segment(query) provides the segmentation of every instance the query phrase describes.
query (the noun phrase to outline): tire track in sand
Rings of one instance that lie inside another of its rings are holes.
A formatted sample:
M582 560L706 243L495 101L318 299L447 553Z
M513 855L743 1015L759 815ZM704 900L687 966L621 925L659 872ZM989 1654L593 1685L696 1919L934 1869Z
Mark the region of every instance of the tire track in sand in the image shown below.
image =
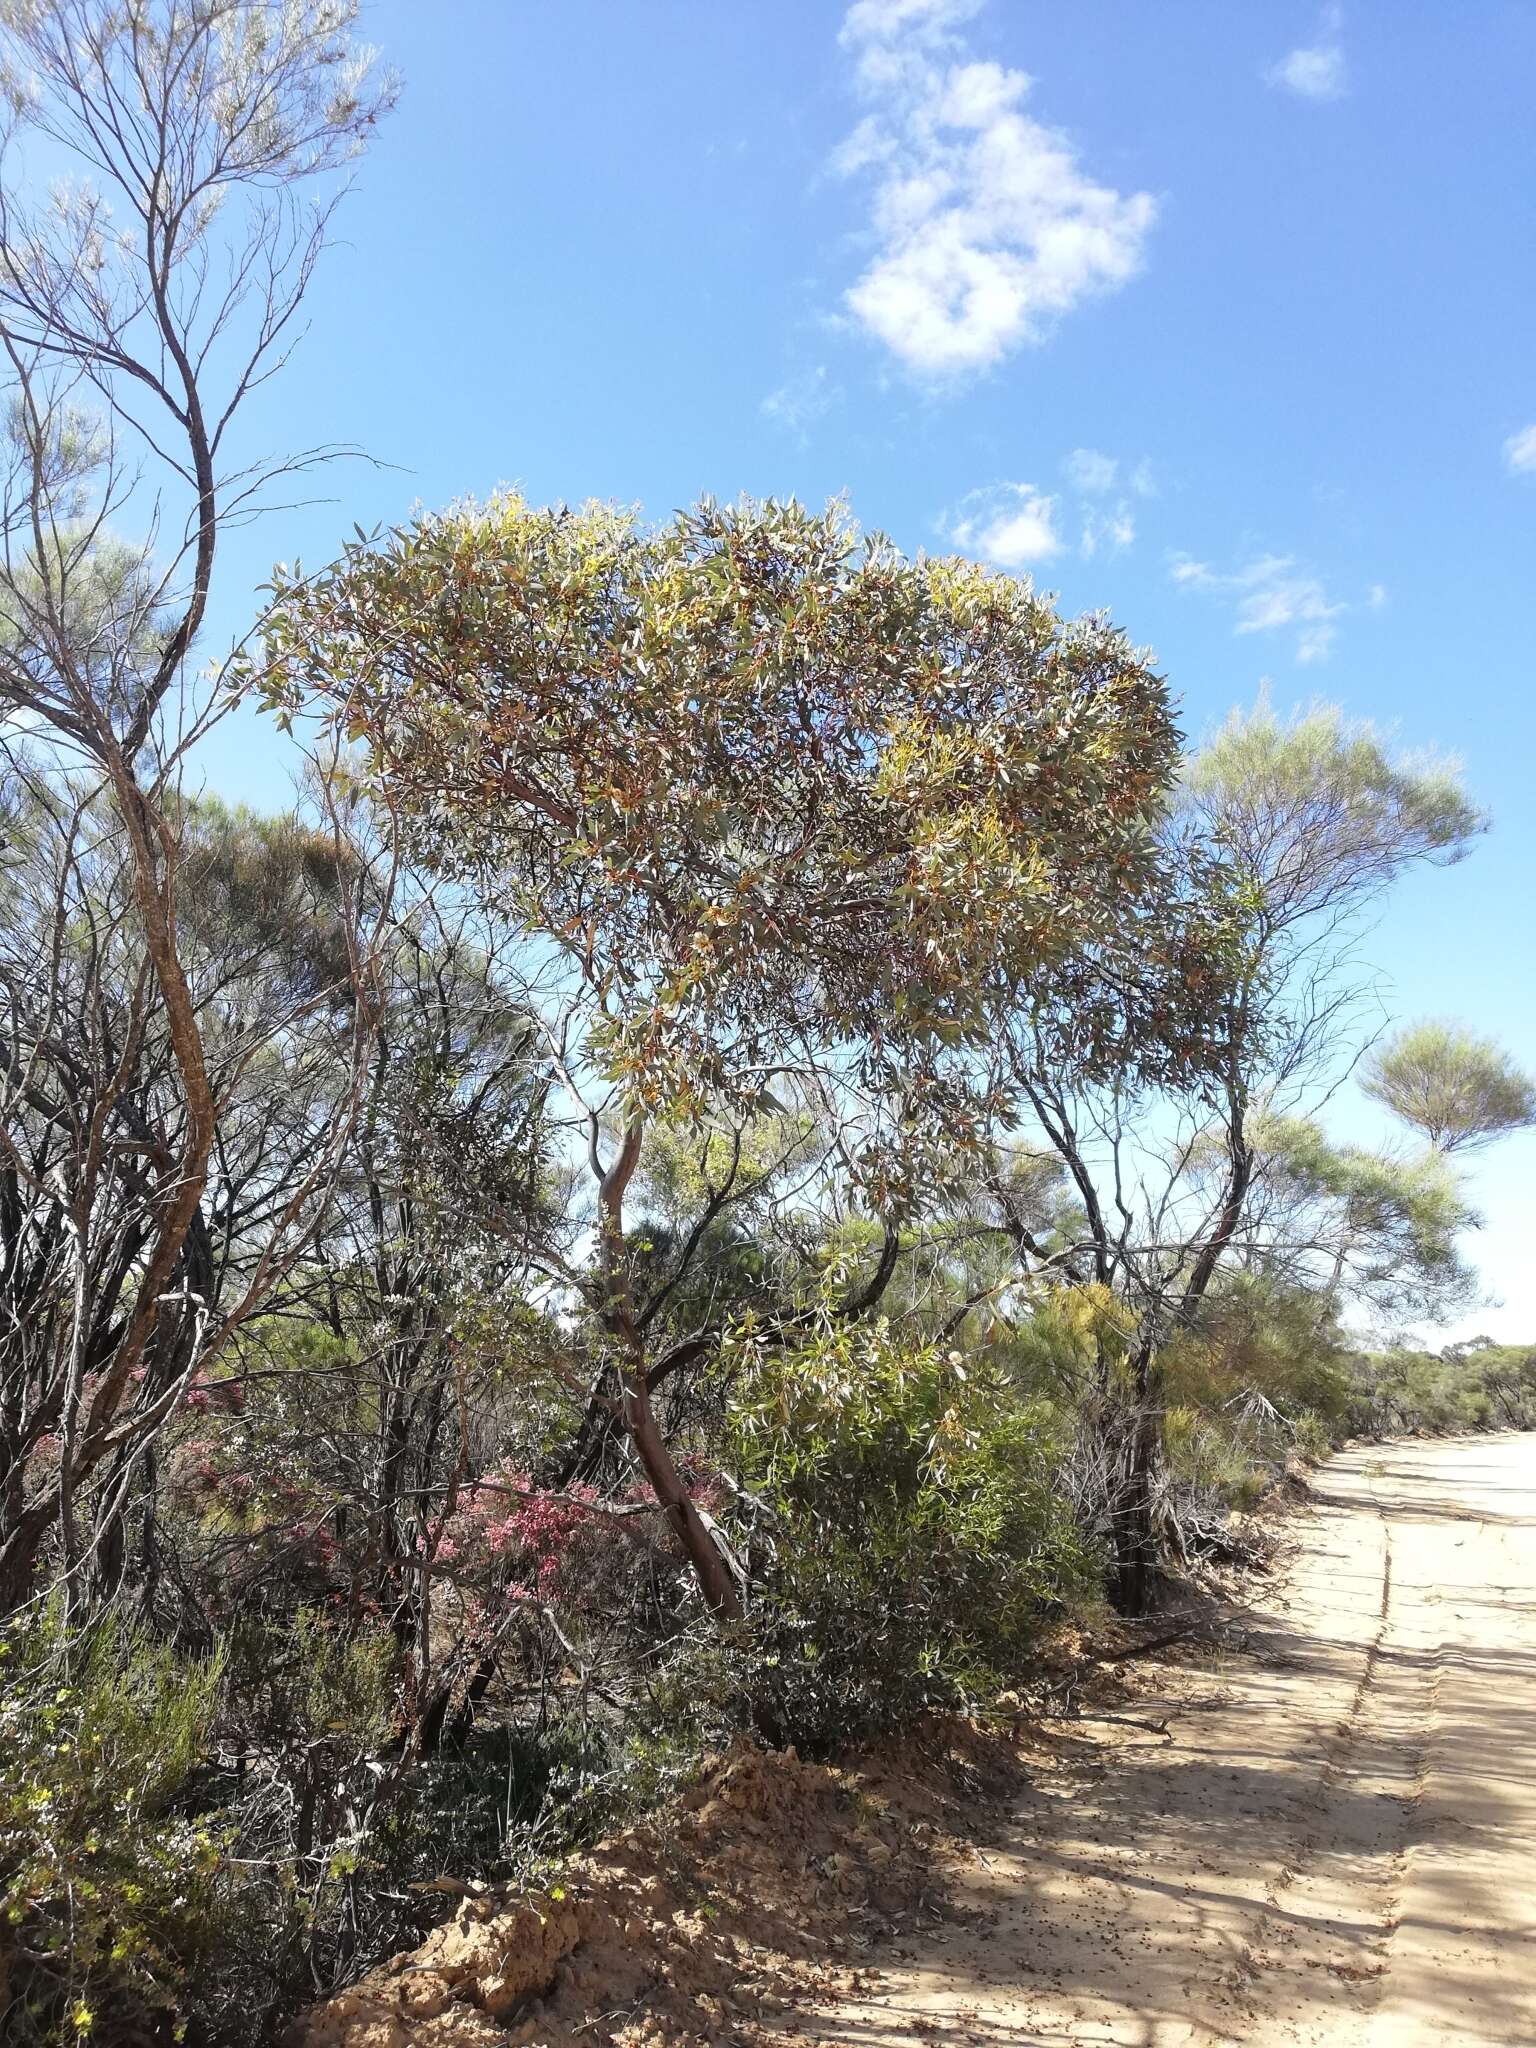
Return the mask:
M1248 1943L1230 1981L1246 2009L1234 2039L1274 2040L1277 2024L1298 2044L1335 2041L1343 2027L1367 2028L1381 2000L1408 1862L1420 1836L1446 1649L1442 1638L1429 1650L1413 1621L1418 1609L1412 1587L1394 1597L1394 1541L1392 1513L1367 1475L1381 1531L1382 1555L1378 1620L1345 1713L1331 1732L1314 1785L1303 1806L1299 1852L1271 1881Z
M1142 1668L1140 1712L1169 1718L1170 1740L1072 1736L1071 1768L1043 1776L1000 1844L958 1882L969 1924L930 1930L861 1994L804 2019L792 2038L844 2048L1020 2048L1029 2041L1074 2048L1531 2048L1536 2041L1536 1436L1510 1436L1357 1450L1325 1467L1287 1580L1255 1608L1252 1648L1205 1671Z

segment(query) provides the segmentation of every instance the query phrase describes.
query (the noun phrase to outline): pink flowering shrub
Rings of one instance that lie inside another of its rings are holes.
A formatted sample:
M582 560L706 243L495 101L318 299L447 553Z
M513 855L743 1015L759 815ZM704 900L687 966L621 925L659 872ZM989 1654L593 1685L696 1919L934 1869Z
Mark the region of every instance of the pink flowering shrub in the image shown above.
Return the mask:
M557 1494L537 1488L528 1473L503 1466L463 1489L436 1545L436 1560L469 1572L485 1568L510 1597L580 1605L583 1579L590 1578L602 1552L612 1546L614 1520L603 1513L596 1490L578 1483Z
M222 1377L211 1377L199 1366L193 1371L182 1396L182 1407L194 1413L224 1412L235 1415L243 1413L245 1406L245 1387L239 1380ZM145 1368L141 1366L133 1369L129 1376L130 1382L137 1386L143 1386L147 1376Z
M433 1554L437 1564L451 1566L456 1581L489 1580L490 1595L583 1611L598 1605L604 1588L633 1571L639 1560L679 1562L680 1553L647 1485L637 1481L615 1498L603 1499L593 1487L578 1482L556 1492L540 1487L527 1472L507 1463L465 1487L443 1527ZM700 1508L708 1515L720 1512L725 1490L716 1476L689 1468L684 1475Z

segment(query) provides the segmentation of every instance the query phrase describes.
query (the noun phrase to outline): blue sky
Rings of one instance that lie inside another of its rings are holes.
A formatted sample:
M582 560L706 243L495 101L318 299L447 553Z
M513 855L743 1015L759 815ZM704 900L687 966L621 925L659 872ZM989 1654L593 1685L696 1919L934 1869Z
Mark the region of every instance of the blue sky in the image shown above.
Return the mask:
M1346 8L1139 0L735 0L378 0L365 29L403 76L402 103L363 163L312 297L310 338L246 425L251 450L345 440L389 466L336 468L320 488L337 501L275 516L230 547L210 649L242 627L272 558L323 560L352 528L511 482L537 500L612 497L660 515L703 494L845 494L855 515L907 547L961 547L1033 576L1073 610L1102 606L1157 655L1195 735L1266 682L1282 707L1322 695L1394 729L1403 744L1454 751L1495 828L1465 864L1410 883L1370 942L1397 1012L1462 1016L1536 1065L1531 577L1536 530L1536 362L1532 273L1536 12L1523 0L1379 0ZM1536 1336L1536 1136L1524 1135L1479 1164L1476 1193L1490 1220L1474 1251L1496 1296L1470 1325L1509 1338ZM212 740L204 770L227 795L280 801L290 762L277 736L242 716Z

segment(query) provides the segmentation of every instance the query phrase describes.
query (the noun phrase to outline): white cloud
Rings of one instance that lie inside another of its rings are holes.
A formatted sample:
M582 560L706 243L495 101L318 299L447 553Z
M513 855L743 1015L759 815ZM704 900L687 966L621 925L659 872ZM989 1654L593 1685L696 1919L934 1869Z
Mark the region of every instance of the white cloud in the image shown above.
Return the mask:
M1034 562L1048 560L1061 553L1064 545L1056 528L1057 500L1026 483L1004 483L970 493L944 525L945 535L955 547L1010 571Z
M1063 471L1077 490L1089 496L1106 493L1114 488L1121 466L1115 458L1093 449L1079 448L1072 451L1062 462Z
M1155 495L1150 466L1144 459L1132 466L1097 449L1076 448L1062 461L1062 471L1080 500L1080 552L1089 559L1103 549L1117 553L1133 544L1137 531L1134 499ZM1114 504L1105 502L1115 493Z
M944 377L984 370L1021 345L1043 341L1054 321L1090 295L1117 289L1138 271L1157 205L1147 192L1125 196L1085 176L1071 144L1021 111L1032 82L1024 72L968 57L958 31L978 10L977 0L856 0L844 19L839 41L853 55L857 90L873 107L833 156L834 167L845 175L873 173L872 224L876 253L844 298L853 319L919 376Z
M1006 569L1017 569L1029 563L1049 560L1066 551L1075 528L1077 551L1087 560L1102 551L1116 553L1133 545L1137 530L1133 492L1143 495L1150 486L1136 482L1146 469L1143 463L1127 477L1125 463L1094 450L1075 449L1060 465L1070 489L1062 498L1023 482L1004 482L972 492L938 523L951 545Z
M1326 660L1332 649L1337 629L1331 624L1325 623L1305 628L1298 637L1296 658L1299 663L1306 664Z
M1320 26L1318 39L1314 44L1293 49L1268 72L1269 82L1315 102L1341 98L1348 91L1348 68L1340 37L1342 13L1336 6L1325 10Z
M1085 508L1082 517L1080 548L1084 558L1092 558L1101 547L1117 553L1132 545L1136 535L1135 518L1128 501L1122 500L1112 509Z
M1303 97L1319 101L1331 100L1343 96L1347 88L1347 69L1342 49L1336 45L1296 48L1272 70L1271 79Z
M1242 635L1295 629L1295 659L1305 664L1327 659L1337 635L1336 620L1350 609L1348 602L1331 598L1322 580L1299 565L1294 557L1269 554L1255 558L1233 572L1224 573L1186 555L1173 556L1169 573L1175 584L1225 598L1233 607L1235 633Z
M805 440L809 428L826 415L842 399L841 389L830 381L826 366L818 366L791 378L762 399L760 409L764 415L801 440Z
M845 18L840 40L853 47L865 42L889 41L905 33L916 38L941 38L979 12L986 0L855 0Z
M1536 422L1512 435L1505 441L1503 450L1506 466L1512 474L1523 474L1536 473Z

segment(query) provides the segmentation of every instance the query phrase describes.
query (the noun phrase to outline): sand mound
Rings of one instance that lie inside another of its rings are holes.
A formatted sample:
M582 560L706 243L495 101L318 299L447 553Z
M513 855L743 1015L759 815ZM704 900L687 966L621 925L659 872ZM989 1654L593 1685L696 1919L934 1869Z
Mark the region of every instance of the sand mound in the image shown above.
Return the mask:
M418 1949L394 1958L299 2021L290 2036L292 2048L708 2048L772 2039L776 2015L795 1999L848 1976L844 1964L910 1921L920 1899L926 1919L936 1917L939 1865L949 1844L971 1831L982 1796L1018 1779L1022 1767L1014 1740L958 1721L938 1721L841 1769L804 1763L794 1755L737 1747L677 1800L632 1830L569 1864L545 1891L469 1898Z

